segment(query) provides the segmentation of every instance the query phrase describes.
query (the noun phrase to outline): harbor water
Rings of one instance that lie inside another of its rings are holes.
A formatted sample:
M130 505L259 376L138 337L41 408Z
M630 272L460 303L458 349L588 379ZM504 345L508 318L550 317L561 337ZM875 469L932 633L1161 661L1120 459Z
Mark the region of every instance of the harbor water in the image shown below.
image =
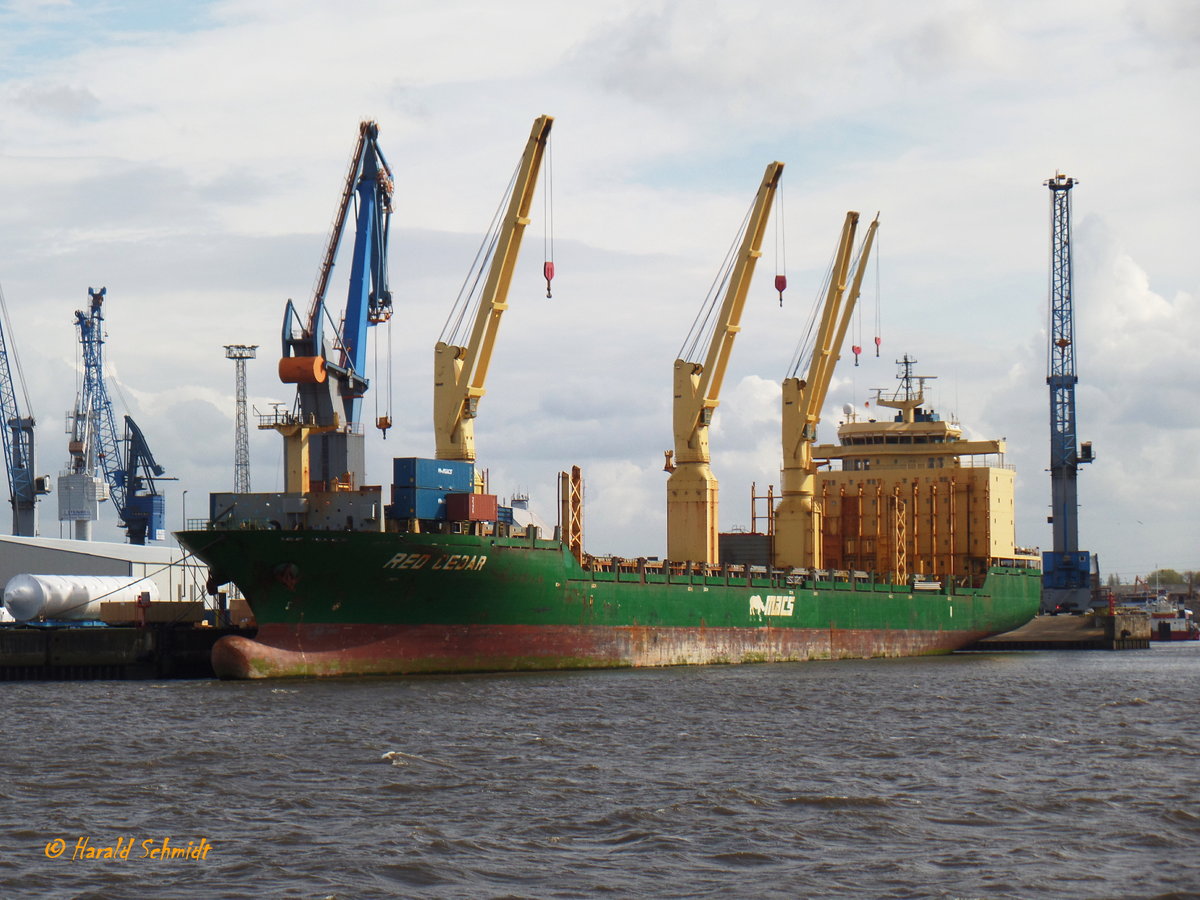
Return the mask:
M197 682L6 683L0 790L0 896L40 898L211 897L640 897L1105 898L1200 897L1200 724L1196 723L1200 646L1179 644L1125 652L980 653L933 658L642 670L260 683Z

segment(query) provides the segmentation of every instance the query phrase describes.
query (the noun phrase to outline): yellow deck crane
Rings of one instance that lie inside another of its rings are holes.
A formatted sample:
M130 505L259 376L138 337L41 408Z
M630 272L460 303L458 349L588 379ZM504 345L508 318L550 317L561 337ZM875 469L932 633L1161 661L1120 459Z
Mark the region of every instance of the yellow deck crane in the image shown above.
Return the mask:
M674 365L673 417L674 451L668 455L667 516L667 559L718 564L718 482L710 469L709 430L713 412L718 405L722 383L757 259L761 256L762 239L784 164L774 161L768 165L743 231L743 237L712 332L703 364L678 357Z
M490 270L479 300L468 341L462 346L456 344L450 319L435 347L434 370L434 426L437 459L472 462L476 459L473 427L479 400L485 393L485 382L503 312L508 308L507 297L525 227L530 223L529 214L537 178L553 121L551 116L541 116L535 121L513 182L507 210L501 222L492 250ZM466 301L461 298L464 314Z
M821 511L814 498L816 473L812 452L821 411L859 293L879 221L878 215L870 225L856 264L851 258L859 214L852 211L846 215L811 356L807 379L794 376L800 365L799 357L791 376L782 382L782 434L783 448L782 499L775 513L774 563L779 568L820 568L822 564L821 541Z

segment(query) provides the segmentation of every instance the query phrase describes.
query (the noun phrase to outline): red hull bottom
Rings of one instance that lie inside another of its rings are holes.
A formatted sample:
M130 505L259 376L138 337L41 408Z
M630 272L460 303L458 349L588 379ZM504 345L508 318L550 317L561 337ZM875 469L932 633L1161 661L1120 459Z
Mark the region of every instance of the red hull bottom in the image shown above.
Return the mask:
M981 632L770 628L674 628L578 626L397 625L264 625L255 640L237 636L225 636L213 647L212 662L216 675L228 679L536 670L797 661L816 659L903 657L951 652L986 635Z

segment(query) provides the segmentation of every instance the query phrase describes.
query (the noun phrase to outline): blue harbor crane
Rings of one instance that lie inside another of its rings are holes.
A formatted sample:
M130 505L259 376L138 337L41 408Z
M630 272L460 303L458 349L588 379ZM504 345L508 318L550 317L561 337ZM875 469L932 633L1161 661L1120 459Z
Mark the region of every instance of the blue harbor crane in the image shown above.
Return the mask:
M362 486L365 470L365 444L361 421L362 398L370 385L366 376L368 327L389 321L392 313L392 300L387 281L387 246L393 184L392 174L377 144L378 126L373 120L360 123L359 135L306 321L301 319L290 299L286 304L282 334L281 381L297 386L296 406L291 413L275 413L261 418L259 427L274 428L284 436L288 492L349 490ZM345 225L355 206L355 230L347 302L342 315L333 318L326 310L325 297ZM377 417L376 425L385 432L391 425L390 414ZM332 324L335 334L327 335L327 324Z
M165 497L157 490L155 479L164 476L164 468L156 462L141 430L129 415L124 416L125 427L126 459L124 469L115 472L124 493L123 501L118 498L118 507L131 544L145 544L147 540L162 540L165 536Z
M0 289L0 415L3 419L2 438L5 466L13 512L12 534L20 536L36 536L38 532L37 498L50 492L50 481L48 476L35 476L35 448L34 433L35 419L30 415L24 415L17 396L17 383L12 376L14 368L20 378L20 366L14 346L10 353L8 342L11 338L11 331L5 299ZM20 379L20 386L25 408L29 409L29 400L25 390L24 381Z
M1051 474L1052 504L1049 519L1053 533L1053 550L1043 552L1043 612L1082 611L1092 606L1092 565L1090 552L1079 550L1077 480L1078 465L1094 460L1091 442L1077 443L1075 393L1077 381L1075 357L1071 231L1071 191L1077 180L1056 172L1055 177L1044 182L1051 192L1051 247L1048 369L1047 381L1050 396Z
M118 438L113 405L108 395L103 369L104 320L103 305L107 288L97 290L89 288L90 305L87 310L76 310L76 322L83 361L83 381L71 419L68 472L60 477L60 520L76 522L76 538L90 539L90 523L96 519L99 501L111 498L131 544L145 544L147 540L162 540L165 536L165 499L154 482L163 476L163 468L157 464L140 429L129 416L125 416L125 434ZM126 445L126 457L122 457L118 446L122 439Z

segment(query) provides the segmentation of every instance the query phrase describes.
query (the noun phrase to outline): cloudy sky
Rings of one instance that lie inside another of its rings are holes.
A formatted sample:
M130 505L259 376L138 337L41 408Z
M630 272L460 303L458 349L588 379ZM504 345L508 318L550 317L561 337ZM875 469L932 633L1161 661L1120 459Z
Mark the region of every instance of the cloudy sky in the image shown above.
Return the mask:
M722 483L722 529L750 526L750 484L779 484L779 389L848 209L882 213L878 263L862 299L860 342L870 346L879 320L883 355L840 364L819 438L833 442L840 408L892 383L899 354L917 357L936 408L978 438L1005 437L1018 475L1018 542L1049 548L1049 411L1046 375L1049 196L1043 182L1060 170L1080 180L1074 196L1079 439L1092 441L1098 461L1080 471L1081 545L1126 581L1160 566L1198 569L1195 358L1200 341L1200 266L1189 240L1198 185L1200 20L1188 0L988 3L963 0L814 2L615 0L606 3L251 0L189 3L16 0L0 3L0 277L38 428L39 469L54 474L67 461L63 417L74 401L78 365L72 314L87 303L87 287L106 286L110 392L140 424L157 458L178 481L166 484L171 527L205 510L207 492L233 488L234 369L224 344L259 344L249 371L250 402L262 412L292 396L274 375L284 301L310 295L359 120L374 118L397 185L390 262L397 315L377 346L391 353L393 431L369 438L370 479L385 482L391 456L431 456L431 350L538 113L552 114L554 299L540 280L546 234L540 193L476 427L478 455L501 497L524 491L554 521L554 473L575 463L585 470L587 549L636 556L665 551L664 449L670 447L671 366L769 162L786 162L782 195L751 293L712 433L713 468ZM280 489L281 445L274 432L251 432L252 487ZM42 533L60 535L54 496L42 505ZM790 286L781 309L771 282L782 267ZM110 510L97 536L119 536ZM372 394L386 398L384 365Z

